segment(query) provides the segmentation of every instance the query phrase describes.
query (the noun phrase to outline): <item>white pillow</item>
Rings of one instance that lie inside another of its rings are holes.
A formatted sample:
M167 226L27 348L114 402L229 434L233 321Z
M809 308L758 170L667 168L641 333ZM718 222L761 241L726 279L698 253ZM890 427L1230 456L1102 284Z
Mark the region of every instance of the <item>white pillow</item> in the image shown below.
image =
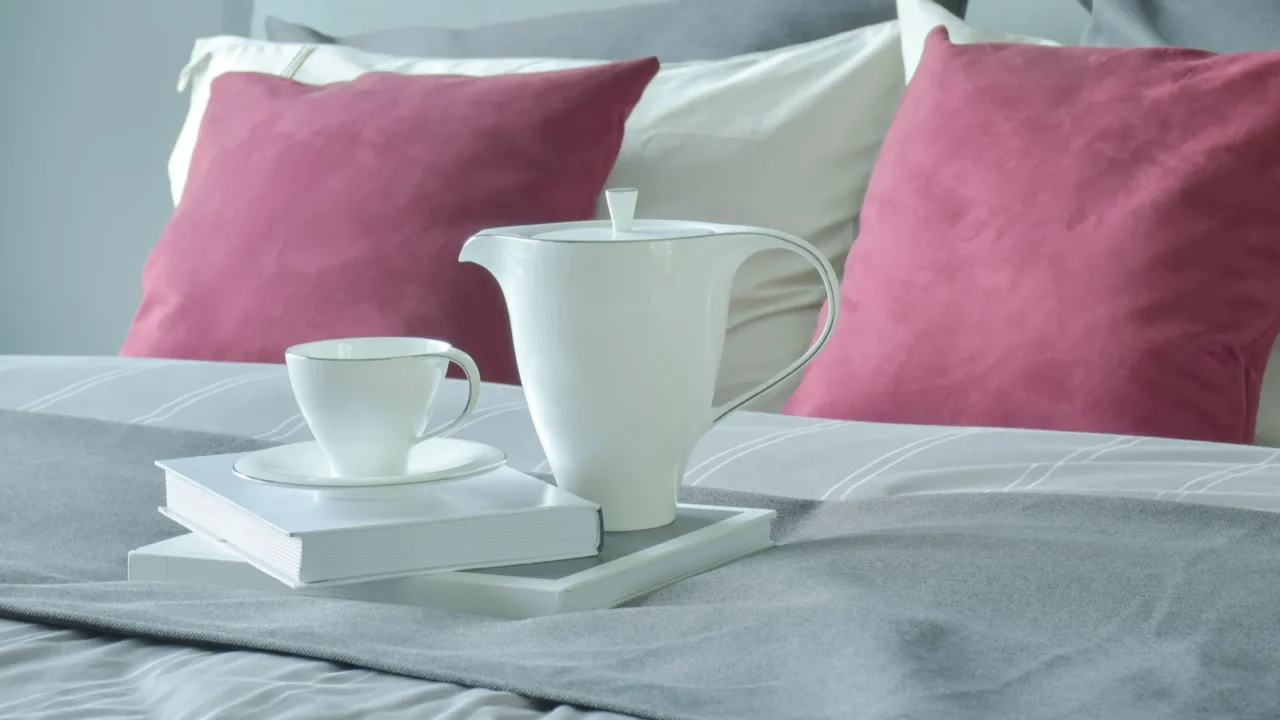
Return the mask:
M898 24L890 21L805 44L721 60L669 64L659 72L631 116L609 186L640 188L638 216L755 225L782 230L811 241L839 269L857 231L857 219L872 167L905 85ZM233 37L199 39L179 81L179 90L191 89L191 108L168 165L175 205L180 198L212 78L231 71L254 71L285 75L314 84L348 80L370 71L477 76L553 70L597 64L593 61L550 59L410 59L375 54L339 46L276 43ZM801 257L782 251L766 251L747 261L736 278L716 401L729 401L769 378L802 354L812 340L824 295L818 275ZM753 410L778 410L798 382L798 377L750 405ZM608 216L601 196L597 217Z
M923 52L925 38L932 29L940 25L948 29L952 42L959 44L986 42L1022 43L1044 45L1059 45L1051 40L1018 35L994 33L973 28L931 0L897 0L906 72L908 79L913 73ZM1273 345L1268 364L1269 371L1263 377L1254 444L1280 448L1280 339Z

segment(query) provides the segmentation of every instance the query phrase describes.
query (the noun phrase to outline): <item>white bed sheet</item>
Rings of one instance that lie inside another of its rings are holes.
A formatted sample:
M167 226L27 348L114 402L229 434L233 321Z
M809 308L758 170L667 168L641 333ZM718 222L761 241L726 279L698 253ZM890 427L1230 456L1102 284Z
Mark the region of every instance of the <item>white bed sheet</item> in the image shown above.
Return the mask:
M740 412L712 430L696 450L686 483L807 498L851 499L900 494L960 492L1059 492L1122 495L1280 511L1280 449L1104 435L849 423ZM292 657L180 647L0 620L0 717L30 718L459 718L601 720L620 716L535 703L514 695L404 678ZM127 359L0 356L0 407L225 433L287 443L308 437L281 366ZM517 468L547 469L517 388L487 386L473 420L455 435L501 444ZM451 382L441 402L440 418L452 416L462 399L459 385Z

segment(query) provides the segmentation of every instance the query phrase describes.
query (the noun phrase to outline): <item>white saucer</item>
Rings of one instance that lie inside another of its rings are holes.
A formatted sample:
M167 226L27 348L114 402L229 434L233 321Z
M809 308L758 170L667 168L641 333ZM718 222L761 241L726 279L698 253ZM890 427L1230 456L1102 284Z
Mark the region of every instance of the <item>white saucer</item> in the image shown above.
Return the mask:
M316 441L310 441L274 447L248 454L238 459L233 466L234 472L245 479L267 483L310 488L362 488L413 485L461 478L489 471L505 465L507 455L502 451L486 444L450 438L432 438L419 443L412 449L409 460L409 474L381 477L338 477L333 475L328 461Z

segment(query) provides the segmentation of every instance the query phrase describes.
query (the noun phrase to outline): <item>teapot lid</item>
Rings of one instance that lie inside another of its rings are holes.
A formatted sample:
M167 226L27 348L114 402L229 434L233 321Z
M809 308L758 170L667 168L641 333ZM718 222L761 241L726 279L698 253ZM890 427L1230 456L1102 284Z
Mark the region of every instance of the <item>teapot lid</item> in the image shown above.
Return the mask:
M556 241L583 241L588 242L657 240L698 237L712 235L716 232L713 226L694 222L654 220L635 220L634 215L639 191L634 188L606 189L606 200L610 215L610 222L594 221L558 224L555 228L532 235L529 239Z

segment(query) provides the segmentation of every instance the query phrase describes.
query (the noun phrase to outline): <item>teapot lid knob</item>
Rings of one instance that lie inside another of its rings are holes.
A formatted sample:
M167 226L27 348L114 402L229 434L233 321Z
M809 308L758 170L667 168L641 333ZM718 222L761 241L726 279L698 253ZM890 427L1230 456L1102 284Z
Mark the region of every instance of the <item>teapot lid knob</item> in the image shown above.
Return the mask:
M631 231L638 197L638 188L617 188L606 190L606 200L614 234L623 234Z

